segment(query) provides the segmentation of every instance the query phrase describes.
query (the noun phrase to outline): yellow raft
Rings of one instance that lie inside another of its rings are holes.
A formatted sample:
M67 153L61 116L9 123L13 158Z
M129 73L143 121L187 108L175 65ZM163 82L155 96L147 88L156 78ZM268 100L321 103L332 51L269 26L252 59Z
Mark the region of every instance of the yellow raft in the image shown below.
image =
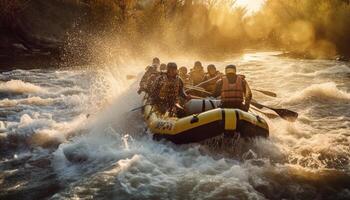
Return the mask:
M154 106L150 105L149 106L145 100L144 104L144 108L143 112L145 120L149 129L153 133L153 138L157 140L164 139L171 141L174 143L179 144L193 143L198 142L224 134L234 134L239 133L241 137L245 138L264 137L269 137L269 129L265 120L259 116L237 109L218 108L202 112L198 114L188 116L180 118L172 117L166 117L155 111Z

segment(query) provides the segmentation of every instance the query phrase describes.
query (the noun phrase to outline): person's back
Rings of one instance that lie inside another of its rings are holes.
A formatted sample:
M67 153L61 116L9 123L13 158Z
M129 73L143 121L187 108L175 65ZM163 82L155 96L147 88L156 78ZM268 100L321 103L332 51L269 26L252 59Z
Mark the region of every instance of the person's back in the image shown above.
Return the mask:
M207 70L207 72L204 78L205 85L204 83L203 85L204 89L209 92L212 93L215 91L216 83L216 82L222 78L222 74L218 71L216 69L215 65L211 64L212 65L208 65Z
M194 66L190 73L190 77L191 81L193 84L195 86L203 82L204 81L205 73L203 69L202 64L198 61L196 62L195 62Z
M245 77L242 75L237 75L236 72L236 68L234 65L230 65L225 68L226 75L221 78L221 79L217 81L215 89L213 96L216 97L221 96L221 101L222 107L227 108L236 108L247 111L249 110L249 107L252 96L249 86L245 80Z
M183 66L183 68L182 66L179 70L179 76L182 80L185 86L187 86L191 85L190 77L187 72L187 68Z

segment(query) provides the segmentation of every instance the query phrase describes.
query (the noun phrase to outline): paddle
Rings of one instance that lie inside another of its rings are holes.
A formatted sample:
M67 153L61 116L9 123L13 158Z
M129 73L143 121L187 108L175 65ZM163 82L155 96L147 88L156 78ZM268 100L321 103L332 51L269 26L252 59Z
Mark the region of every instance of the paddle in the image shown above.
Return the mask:
M251 104L256 107L260 109L265 107L266 108L270 109L277 113L280 117L288 121L292 121L293 122L297 119L298 115L299 114L295 112L287 109L282 109L274 108L264 105L261 104L255 101L252 101Z
M256 89L252 89L252 90L260 92L268 96L273 97L277 97L277 94L273 92L264 90ZM193 87L193 88L187 88L189 89L185 91L191 90L195 90L194 89L194 87L199 87L202 85L215 79L219 77L217 76L214 77L198 84L194 86L191 87ZM197 91L199 91L198 89ZM204 92L203 90L202 92Z
M187 89L184 91L186 92L190 90L194 90L210 95L211 95L213 94L207 91L203 88L199 87L202 85L215 79L219 77L220 76L216 76L214 77L209 79L198 84L194 86L186 86Z
M178 103L176 103L175 106L176 107L182 110L186 110Z
M277 115L272 113L267 113L260 110L256 108L252 107L250 108L255 111L256 111L265 115L266 116L271 119L274 119L280 116Z
M185 88L187 88L186 92L190 90L193 90L201 92L207 94L211 95L213 94L203 89L196 88L192 86L185 86Z
M209 82L219 77L219 76L220 75L216 76L207 80L200 83L194 86L195 87L199 87L204 84Z
M268 96L275 97L277 97L277 94L276 93L264 90L252 89L252 90L260 92Z
M146 106L151 104L147 104L139 107L137 107L135 108L130 110L129 112L131 112L142 109Z

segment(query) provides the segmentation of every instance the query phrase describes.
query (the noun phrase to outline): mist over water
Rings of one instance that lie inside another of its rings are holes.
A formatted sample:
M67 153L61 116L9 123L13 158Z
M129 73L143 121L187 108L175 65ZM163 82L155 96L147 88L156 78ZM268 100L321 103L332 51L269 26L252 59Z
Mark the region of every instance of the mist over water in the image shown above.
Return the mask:
M68 199L199 199L350 199L350 73L349 63L325 60L299 60L276 57L277 52L263 52L261 53L250 53L223 62L203 61L204 64L214 63L221 70L229 63L237 64L239 73L245 74L252 88L270 90L278 94L278 98L270 98L258 93L253 93L254 99L267 105L292 109L298 112L300 117L294 124L280 119L267 119L270 129L270 136L269 140L261 139L249 143L240 141L236 148L229 146L217 148L196 144L177 146L167 142L155 142L145 131L145 125L139 112L128 111L141 105L141 99L136 93L138 83L134 80L126 80L126 74L136 74L144 70L145 65L137 64L132 68L121 66L109 66L103 70L52 70L17 70L0 73L0 156L0 197L7 199L36 198ZM192 66L194 60L177 60L178 65Z

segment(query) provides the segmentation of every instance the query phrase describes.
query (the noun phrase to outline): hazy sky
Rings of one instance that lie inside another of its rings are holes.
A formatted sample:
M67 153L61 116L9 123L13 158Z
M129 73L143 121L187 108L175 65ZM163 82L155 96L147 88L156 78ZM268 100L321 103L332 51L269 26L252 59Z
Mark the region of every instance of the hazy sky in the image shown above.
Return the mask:
M243 6L247 8L248 10L248 12L253 12L259 10L263 4L265 0L237 0L236 4L240 6Z

